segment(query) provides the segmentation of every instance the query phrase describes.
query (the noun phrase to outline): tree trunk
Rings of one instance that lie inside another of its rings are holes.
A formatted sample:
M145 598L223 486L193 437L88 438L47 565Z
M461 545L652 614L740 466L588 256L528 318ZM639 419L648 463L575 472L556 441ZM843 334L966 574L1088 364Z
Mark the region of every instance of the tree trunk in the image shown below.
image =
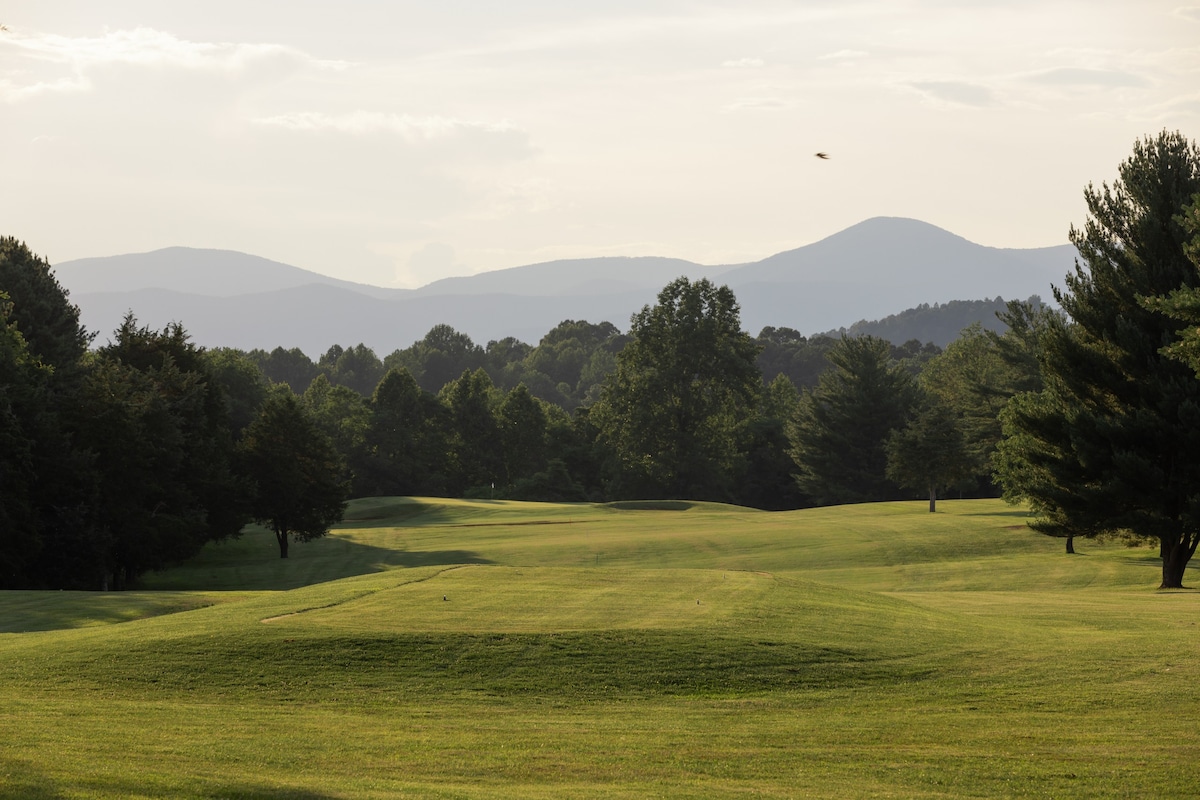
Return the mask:
M1163 560L1163 576L1160 588L1164 589L1175 588L1183 588L1182 579L1187 565L1196 548L1194 539L1199 537L1184 535L1174 542L1169 542L1165 537L1160 539L1161 546L1160 550L1166 554Z
M1069 534L1066 538L1066 554L1075 554L1075 550L1073 544L1073 536Z
M936 487L931 485L929 488L929 513L936 513L936 506L937 492Z
M282 531L276 530L276 536L280 549L280 557L284 559L288 558L288 532L285 530Z

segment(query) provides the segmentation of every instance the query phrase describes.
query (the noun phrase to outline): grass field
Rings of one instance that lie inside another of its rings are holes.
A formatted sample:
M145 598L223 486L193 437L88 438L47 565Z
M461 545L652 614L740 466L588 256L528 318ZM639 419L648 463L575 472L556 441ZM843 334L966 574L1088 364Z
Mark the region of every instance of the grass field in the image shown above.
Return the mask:
M932 516L923 503L881 504L773 513L709 504L562 505L388 498L355 501L344 524L323 540L295 545L285 562L267 531L250 529L240 540L210 547L190 565L148 576L140 591L107 594L10 592L0 595L0 796L18 798L296 798L987 797L1200 797L1200 594L1160 591L1156 550L1082 541L1076 556L1024 527L1025 515L997 501L944 501Z

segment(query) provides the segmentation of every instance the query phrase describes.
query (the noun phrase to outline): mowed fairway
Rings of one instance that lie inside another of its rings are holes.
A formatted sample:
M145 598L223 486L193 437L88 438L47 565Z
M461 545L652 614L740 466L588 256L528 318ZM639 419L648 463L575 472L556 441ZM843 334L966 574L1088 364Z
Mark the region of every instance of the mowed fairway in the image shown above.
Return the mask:
M270 533L252 528L239 541L209 547L197 562L147 578L141 591L115 594L9 592L0 595L0 796L28 798L190 798L929 797L1200 797L1200 595L1160 591L1156 550L1082 541L1076 556L1024 527L1025 514L997 501L946 501L930 516L924 503L896 503L772 513L708 504L563 505L386 498L353 502L345 523L324 540L295 545L283 562Z

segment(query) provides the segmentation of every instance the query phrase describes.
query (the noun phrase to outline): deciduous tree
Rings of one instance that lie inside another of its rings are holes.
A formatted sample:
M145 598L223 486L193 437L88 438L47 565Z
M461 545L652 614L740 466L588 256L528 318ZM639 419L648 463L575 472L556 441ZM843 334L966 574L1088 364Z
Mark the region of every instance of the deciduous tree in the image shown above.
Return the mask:
M887 464L886 475L900 487L927 492L930 513L936 512L936 502L939 492L953 486L969 477L975 464L968 451L958 415L953 409L933 397L927 397L921 408L904 427L893 431L886 442Z
M334 345L322 358L319 367L324 368L332 384L348 387L365 397L371 395L384 373L384 366L373 350L362 343L347 349Z
M331 440L320 429L307 411L292 393L276 390L268 396L257 419L249 426L240 445L243 470L254 485L251 506L252 518L274 530L281 558L288 558L289 536L298 541L308 541L325 536L331 527L342 519L350 487L342 477L344 468Z
M733 291L704 279L694 282L680 277L661 290L656 305L646 307L632 318L629 344L618 354L616 371L611 375L591 415L615 457L614 489L619 495L649 498L729 499L736 468L738 427L751 415L760 396L762 381L755 362L759 347L741 328L739 308Z
M510 485L521 479L530 477L544 467L547 461L546 442L547 416L541 402L532 396L522 383L505 395L496 410L496 417L501 448L505 484Z
M232 348L214 348L206 351L204 355L209 374L221 391L228 409L231 431L238 436L257 415L259 409L266 396L270 383L255 360L243 352Z
M346 470L346 478L353 481L360 470L365 444L365 436L370 417L367 399L355 390L347 386L332 384L324 374L319 374L300 397L300 401L317 426L333 443Z
M247 356L257 363L269 380L275 383L287 384L295 394L299 395L307 388L320 372L319 368L304 352L297 348L286 350L282 347L277 347L269 353L259 350L252 350Z

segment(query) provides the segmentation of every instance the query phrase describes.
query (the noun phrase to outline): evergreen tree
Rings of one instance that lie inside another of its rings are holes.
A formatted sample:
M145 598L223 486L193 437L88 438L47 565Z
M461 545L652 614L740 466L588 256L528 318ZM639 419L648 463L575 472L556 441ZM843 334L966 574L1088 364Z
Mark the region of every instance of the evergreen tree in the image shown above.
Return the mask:
M1142 297L1142 303L1147 309L1160 311L1177 320L1184 322L1187 326L1176 332L1177 340L1166 346L1162 352L1190 366L1200 377L1200 290L1194 287L1178 288L1165 297ZM1178 219L1190 240L1183 244L1184 253L1199 272L1200 270L1200 194L1185 209Z
M406 369L390 369L376 388L369 405L369 417L364 436L366 456L360 477L362 493L370 495L407 495L435 493L444 490L445 444L440 416L441 407L436 398L423 391Z
M797 485L793 475L795 465L790 455L791 443L787 431L800 405L800 393L785 374L779 373L763 390L763 396L756 413L739 431L739 449L743 455L741 471L733 498L738 504L770 510L781 510L798 508L809 504Z
M123 589L141 573L194 557L209 539L221 538L208 529L208 510L204 500L208 464L202 449L191 453L189 434L198 432L192 424L202 411L205 388L198 376L168 362L151 374L113 358L100 358L90 365L76 399L80 413L68 420L77 445L91 455L94 472L83 533L76 541L57 541L55 550L65 545L73 551L77 567L63 566L60 578L79 588ZM224 512L237 505L228 501L224 509L213 509Z
M20 587L28 582L31 566L41 546L41 531L38 518L35 488L38 480L36 456L50 378L50 369L36 360L29 352L24 338L10 318L12 304L4 293L0 291L0 588L8 589Z
M89 362L74 408L65 415L77 446L92 456L97 480L87 516L93 540L84 546L103 552L102 567L116 589L143 572L191 557L207 542L238 535L246 520L244 494L233 470L233 446L225 397L210 370L203 350L191 343L185 330L176 323L159 332L138 325L131 313L114 334L114 339Z
M480 368L472 372L466 371L456 380L443 387L440 398L448 406L449 443L448 459L452 493L460 494L472 489L480 490L504 479L499 429L493 410L495 388L485 370Z
M12 237L0 237L0 292L6 293L12 304L9 321L21 331L30 353L42 363L58 368L75 364L86 350L92 338L79 323L79 309L68 301L68 292L58 283L47 260L32 253L25 244Z
M79 415L82 374L80 363L92 338L79 323L79 312L52 273L50 265L12 237L0 237L0 304L4 306L0 373L0 411L6 418L6 441L0 444L0 462L7 462L0 472L7 471L3 488L6 521L0 539L9 538L9 570L5 585L96 588L99 584L77 576L95 573L99 557L80 544L89 536L87 518L96 477L91 454L83 450L64 418Z
M1003 332L988 330L985 335L993 345L1000 358L1007 368L1006 381L991 391L995 394L999 394L1007 399L1018 393L1029 391L1041 391L1043 384L1041 363L1042 337L1053 321L1062 319L1061 313L1042 304L1039 297L1035 296L1028 301L1009 301L1003 311L997 313L998 320L1005 326Z
M1157 541L1163 561L1161 586L1180 588L1185 568L1200 541L1200 381L1189 368L1161 352L1174 341L1177 324L1159 310L1142 305L1141 299L1199 287L1200 276L1185 249L1192 237L1180 213L1200 191L1200 150L1179 133L1165 133L1137 142L1113 185L1089 186L1084 193L1090 215L1082 230L1071 228L1071 238L1082 258L1056 297L1071 321L1054 320L1040 339L1044 389L1015 396L1003 413L1006 438L998 447L998 476L1010 498L1027 498L1037 515L1033 528L1051 535L1071 537L1117 531Z
M908 371L891 360L891 346L883 340L868 336L841 339L828 355L833 368L822 374L816 389L803 395L789 433L792 444L792 455L797 467L796 479L801 491L820 504L839 504L891 499L897 496L897 486L886 476L887 454L884 446L892 431L906 426L917 398L916 384Z

